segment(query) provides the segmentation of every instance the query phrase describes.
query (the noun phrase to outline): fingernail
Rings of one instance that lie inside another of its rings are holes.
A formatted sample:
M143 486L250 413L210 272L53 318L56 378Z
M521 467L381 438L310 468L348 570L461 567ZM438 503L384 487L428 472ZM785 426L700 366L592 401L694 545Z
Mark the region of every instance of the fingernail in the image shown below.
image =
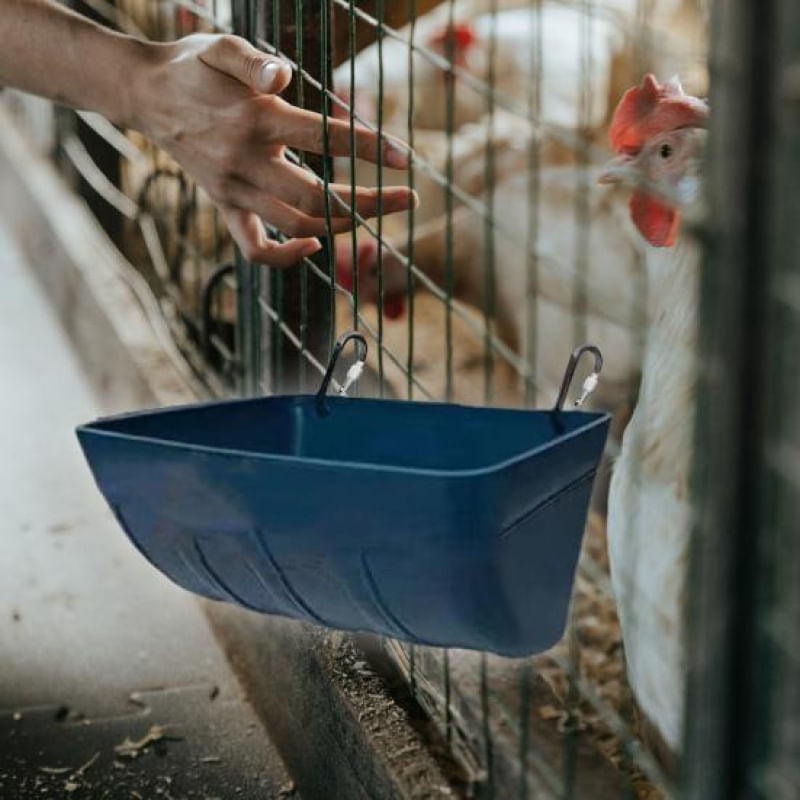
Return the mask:
M307 258L315 254L323 248L321 244L317 239L309 244L301 250L301 258Z
M415 191L412 191L412 197L413 207L416 211L420 206L421 202L419 194Z
M409 155L406 149L388 140L386 144L385 161L387 165L396 169L408 169L410 161Z
M283 66L273 61L269 61L262 67L261 78L262 87L264 91L269 91L275 82Z

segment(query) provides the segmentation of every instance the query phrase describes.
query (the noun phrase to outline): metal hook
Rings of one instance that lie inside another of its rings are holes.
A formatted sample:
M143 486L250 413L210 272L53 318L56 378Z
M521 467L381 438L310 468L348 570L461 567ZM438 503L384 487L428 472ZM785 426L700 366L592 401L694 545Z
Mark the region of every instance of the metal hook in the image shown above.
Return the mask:
M556 411L562 410L578 364L584 353L591 353L594 357L594 370L585 380L583 384L581 394L574 404L576 408L580 407L597 386L603 365L603 357L601 352L595 345L585 344L575 349L570 357L554 409Z
M317 411L320 416L326 416L328 412L326 401L327 393L337 361L343 349L349 341L354 340L357 344L357 361L349 368L344 383L339 390L339 394L345 395L348 389L358 380L362 373L367 359L368 347L365 337L357 331L349 331L340 336L335 345L325 374L316 397Z

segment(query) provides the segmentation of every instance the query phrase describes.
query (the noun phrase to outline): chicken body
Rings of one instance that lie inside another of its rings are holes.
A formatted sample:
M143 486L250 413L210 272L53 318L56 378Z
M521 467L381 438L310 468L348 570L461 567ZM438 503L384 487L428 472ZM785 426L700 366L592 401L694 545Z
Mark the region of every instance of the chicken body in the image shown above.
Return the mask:
M503 99L499 105L510 105L524 113L528 104L534 69L538 71L541 84L539 114L544 125L573 131L579 127L597 130L607 118L612 57L622 46L622 36L614 24L600 17L588 21L583 10L555 2L543 2L541 9L512 8L471 18L465 38L447 44L447 24L423 25L424 33L417 31L417 41L444 59L452 52L455 64L485 86L493 76L493 90ZM414 123L417 127L444 130L448 125L448 92L451 86L440 63L421 53L414 54ZM383 73L384 123L388 129L401 134L406 130L412 83L409 78L407 43L395 42L383 45ZM356 111L371 121L376 120L379 80L379 49L375 44L356 56ZM486 93L460 78L456 80L452 111L454 128L479 120L487 111ZM350 63L345 63L334 74L334 86L345 98L349 95ZM583 89L593 101L584 109L579 101ZM544 44L537 56L535 42L541 37Z
M620 105L611 137L619 154L604 173L605 181L624 181L632 184L631 216L647 243L646 262L649 308L639 399L623 438L621 452L612 472L608 509L608 542L611 577L622 631L629 680L646 723L645 728L663 763L670 768L682 745L686 669L685 628L689 549L693 517L690 488L693 449L698 323L700 251L690 234L678 228L682 216L700 217L700 167L705 140L705 104L684 94L678 83L660 85L649 75L642 88L631 90Z
M469 405L481 405L486 401L487 369L484 338L475 330L484 317L477 309L461 304L462 314L451 315L452 349L448 360L446 328L447 321L445 304L426 291L418 291L414 297L412 353L409 349L409 326L413 323L407 315L400 319L383 319L382 342L391 357L385 353L380 364L378 343L371 344L368 353L368 364L376 376L382 371L385 386L394 397L419 401L449 401ZM501 407L520 407L524 402L524 395L519 389L515 371L502 358L496 358L488 366L492 403ZM340 295L337 299L337 332L341 334L353 327L352 307L346 298ZM378 330L377 310L374 305L359 308L359 314L372 331ZM408 376L410 354L413 379L410 386ZM450 366L450 381L448 387L448 361Z
M478 213L465 205L453 214L451 235L444 216L417 228L412 244L414 264L442 289L447 283L446 267L449 238L452 242L454 297L477 308L487 308L487 254L494 248L494 318L498 335L528 363L543 394L542 401L550 402L561 380L565 358L574 347L586 340L594 341L608 356L604 380L594 399L602 407L615 408L633 392L639 369L639 351L636 332L641 326L643 312L639 290L643 252L641 240L630 221L625 194L615 187L594 187L594 172L570 167L556 167L541 171L538 208L534 216L539 231L535 241L528 242L531 209L529 176L522 174L509 179L497 187L495 195L496 228L488 227ZM406 291L406 265L387 248L383 258L384 296L401 295ZM574 214L579 192L588 192L588 226ZM392 244L404 257L410 251L405 237L398 237Z
M654 251L647 255L648 290L653 299L651 321L646 340L638 402L623 438L620 455L613 468L608 505L608 541L611 575L624 642L628 677L642 712L672 754L679 752L683 727L686 660L684 637L685 600L692 513L689 485L691 465L696 370L698 255L693 244L683 239L674 250ZM657 737L654 744L660 750L662 744Z

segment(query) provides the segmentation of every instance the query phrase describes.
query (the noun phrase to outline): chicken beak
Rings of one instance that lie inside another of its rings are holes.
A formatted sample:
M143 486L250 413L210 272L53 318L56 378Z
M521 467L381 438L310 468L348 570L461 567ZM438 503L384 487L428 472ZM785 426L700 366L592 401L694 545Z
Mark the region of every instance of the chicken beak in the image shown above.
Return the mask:
M635 168L635 157L631 155L620 155L608 161L600 170L597 177L597 182L601 184L632 183L637 183L637 172Z

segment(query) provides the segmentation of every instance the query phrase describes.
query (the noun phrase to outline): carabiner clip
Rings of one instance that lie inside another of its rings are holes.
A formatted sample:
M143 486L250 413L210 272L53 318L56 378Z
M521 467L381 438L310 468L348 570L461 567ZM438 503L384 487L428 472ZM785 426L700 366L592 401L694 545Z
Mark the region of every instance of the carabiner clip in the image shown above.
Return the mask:
M336 342L325 374L316 397L317 412L319 416L326 416L329 412L326 401L327 394L338 359L342 351L349 341L354 340L357 345L357 360L350 366L343 385L339 386L339 395L346 395L347 390L360 378L366 362L368 351L367 341L363 335L356 331L350 331L343 334Z
M584 381L581 393L574 403L574 407L580 407L597 387L603 366L603 357L601 351L595 346L588 343L575 349L569 359L559 394L554 407L554 411L562 411L578 364L584 353L591 353L594 357L594 369Z

